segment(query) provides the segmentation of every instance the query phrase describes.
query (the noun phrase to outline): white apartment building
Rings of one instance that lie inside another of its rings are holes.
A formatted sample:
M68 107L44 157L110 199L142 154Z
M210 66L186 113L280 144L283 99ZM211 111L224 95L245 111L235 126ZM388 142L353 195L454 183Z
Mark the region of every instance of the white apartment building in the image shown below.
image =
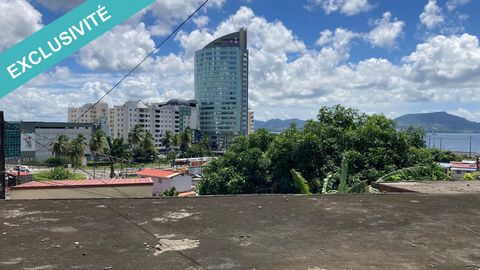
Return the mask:
M93 104L86 104L81 107L68 107L68 122L72 123L100 123L106 119L108 119L109 113L109 107L107 103L99 103L92 107Z
M153 135L157 149L161 149L162 145L161 141L165 133L169 131L173 134L177 134L183 131L188 127L192 129L198 129L198 112L197 103L193 100L185 100L173 99L167 102L147 104L141 101L130 101L120 106L115 106L110 109L109 120L109 128L112 136L116 138L123 138L126 142L130 131L135 125L139 124Z
M248 112L248 125L247 125L248 127L247 132L248 130L248 134L252 134L254 131L254 111L250 109Z
M110 135L109 124L109 105L106 103L99 103L94 105L90 103L88 103L80 107L68 107L68 123L87 123L100 124L100 128L109 136Z
M149 119L149 108L147 104L139 100L137 101L127 101L124 105L116 106L110 109L109 120L109 127L111 134L114 138L122 138L127 141L129 132L135 125L139 124L146 130L150 130Z
M177 134L183 131L188 127L192 129L199 129L198 116L198 109L196 101L192 100L186 100L172 99L165 103L154 103L150 104L150 131L154 138L157 148L161 148L162 144L161 145L162 138L167 131L171 132L173 134Z

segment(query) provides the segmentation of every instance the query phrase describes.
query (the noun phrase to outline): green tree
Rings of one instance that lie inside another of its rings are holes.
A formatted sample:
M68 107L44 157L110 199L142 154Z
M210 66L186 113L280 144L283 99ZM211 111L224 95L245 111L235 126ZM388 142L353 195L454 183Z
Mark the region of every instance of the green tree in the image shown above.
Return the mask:
M166 151L170 151L171 150L172 140L172 133L170 131L166 131L162 139L161 140L163 146L165 147Z
M93 155L98 155L103 153L107 147L108 146L106 140L106 135L104 131L100 129L95 132L91 138L89 144L89 148Z
M157 150L156 152L156 147L153 136L152 135L150 132L144 132L140 142L140 146L145 158L145 162L147 162L149 156L154 155L152 156L156 156Z
M89 144L89 148L93 156L95 167L98 159L98 155L103 154L106 149L108 146L106 140L106 135L104 131L100 129L93 134L93 135L90 140Z
M119 162L125 161L129 156L128 147L128 145L124 143L123 138L116 138L112 140L112 138L111 137L107 137L107 142L108 148L106 152L107 157L108 156L110 164L110 178L114 178L115 176L115 164Z
M62 134L58 136L57 137L50 145L52 154L56 156L55 157L59 158L63 157L67 157L68 151L69 142L69 138L66 135Z
M191 129L187 127L180 135L180 139L179 137L180 143L180 151L185 155L188 151L191 145L192 130Z
M145 132L143 127L142 126L137 124L130 131L128 135L128 143L131 145L133 149L137 149L142 148L142 142L144 141L145 135L146 132Z
M247 193L269 192L278 193L294 193L299 192L298 186L293 178L292 169L304 178L308 185L310 192L316 193L323 192L372 192L370 184L385 175L404 168L419 166L424 168L423 177L433 179L446 179L445 174L438 170L436 154L426 148L423 139L424 130L413 128L398 132L394 121L380 114L367 115L353 109L338 105L331 107L321 107L316 120L309 120L302 131L293 126L278 135L273 135L264 130L260 130L248 136L236 138L224 155L207 165L204 171L205 180L200 183L199 193L204 194ZM193 144L192 149L198 152L198 148Z
M190 157L205 157L212 156L213 154L210 141L207 137L203 137L200 141L199 143L193 144L191 146L188 150L188 154L186 154Z
M180 144L180 135L178 134L174 134L172 137L172 141L171 139L172 147L173 145L176 150L179 148Z
M70 142L68 146L67 153L68 157L74 166L79 166L82 158L84 157L85 149L87 148L87 144L86 139L83 134L78 134L78 136Z

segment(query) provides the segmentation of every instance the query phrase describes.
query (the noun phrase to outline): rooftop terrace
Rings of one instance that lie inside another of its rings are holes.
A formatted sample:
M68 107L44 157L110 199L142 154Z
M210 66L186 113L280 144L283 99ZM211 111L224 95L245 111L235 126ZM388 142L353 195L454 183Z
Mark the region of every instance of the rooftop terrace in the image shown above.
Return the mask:
M166 199L115 199L16 201L0 201L0 240L2 244L0 269L316 269L480 269L480 194L468 194L432 195L412 193L396 195L280 196L282 195L184 198Z

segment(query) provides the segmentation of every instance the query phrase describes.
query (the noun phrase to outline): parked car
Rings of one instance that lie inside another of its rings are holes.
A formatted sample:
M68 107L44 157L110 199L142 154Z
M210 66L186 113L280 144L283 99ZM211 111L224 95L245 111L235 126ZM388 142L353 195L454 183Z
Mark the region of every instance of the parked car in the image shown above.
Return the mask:
M20 165L16 165L14 170L18 172L18 171L23 172L30 172L30 169L26 166Z

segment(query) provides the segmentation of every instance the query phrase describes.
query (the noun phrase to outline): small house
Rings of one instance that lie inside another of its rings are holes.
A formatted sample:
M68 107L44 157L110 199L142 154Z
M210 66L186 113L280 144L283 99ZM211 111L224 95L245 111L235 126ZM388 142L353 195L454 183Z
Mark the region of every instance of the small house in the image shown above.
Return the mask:
M167 191L174 187L179 192L188 192L192 190L192 176L186 173L182 172L163 170L155 169L145 169L137 172L140 177L148 177L152 178L153 184L153 189L152 191L153 197L158 197L162 196L163 192Z
M460 162L453 162L449 163L451 164L450 170L452 175L453 180L461 180L463 176L467 173L471 173L476 172L478 171L478 167L476 162L474 161L464 161Z

